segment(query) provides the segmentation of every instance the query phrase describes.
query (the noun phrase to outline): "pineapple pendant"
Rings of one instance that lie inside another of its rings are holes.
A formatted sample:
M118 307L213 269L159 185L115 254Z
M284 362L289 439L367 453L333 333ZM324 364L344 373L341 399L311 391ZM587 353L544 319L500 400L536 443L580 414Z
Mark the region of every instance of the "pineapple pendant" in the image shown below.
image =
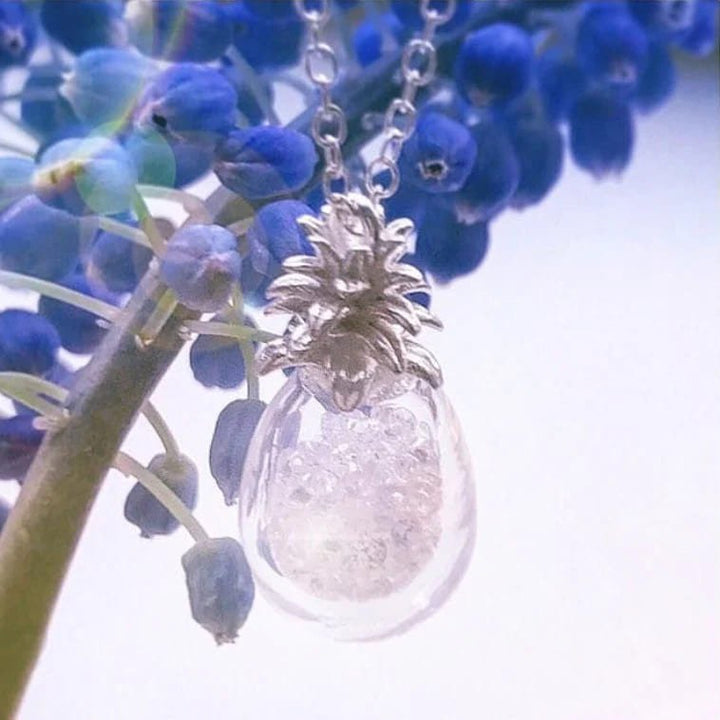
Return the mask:
M454 590L468 565L475 535L475 502L470 463L459 424L441 389L441 372L433 356L413 339L424 325L440 328L439 320L405 295L428 289L419 270L401 262L414 231L412 221L404 219L385 224L382 207L360 193L337 196L322 208L320 219L308 216L299 219L316 254L289 258L284 265L286 273L270 285L268 312L293 315L283 337L265 346L258 359L261 373L284 367L296 368L265 412L257 428L246 459L241 486L241 531L245 549L259 586L274 603L297 616L319 622L340 639L374 639L401 632L434 612Z

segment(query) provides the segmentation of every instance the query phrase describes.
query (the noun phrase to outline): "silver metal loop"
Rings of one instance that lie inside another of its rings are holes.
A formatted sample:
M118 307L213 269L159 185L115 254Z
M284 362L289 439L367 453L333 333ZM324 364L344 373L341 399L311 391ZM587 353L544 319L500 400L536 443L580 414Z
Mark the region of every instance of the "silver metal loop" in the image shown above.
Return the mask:
M399 170L395 162L387 158L381 156L374 159L368 167L366 177L366 189L370 196L375 200L388 198L395 194L399 188L400 180ZM390 178L388 184L383 184L376 182L377 176L384 172L389 172Z
M451 19L455 12L456 6L456 0L421 0L420 12L425 23L431 24L438 26L446 23Z
M329 20L330 14L330 9L329 0L299 0L294 0L294 5L299 16L305 21L310 24L314 24L320 26L324 25ZM312 8L309 3L310 1L314 4Z
M346 170L344 168L336 173L330 173L326 171L323 175L322 183L324 195L326 199L331 201L335 197L346 195L349 190L349 182Z
M323 42L315 43L311 42L306 49L304 58L305 70L310 80L319 87L329 87L336 81L338 74L338 60L331 46Z
M312 122L312 133L313 137L318 144L323 147L335 140L342 145L346 140L348 131L346 118L341 108L333 103L320 106Z
M386 132L393 129L398 130L403 139L408 139L415 129L417 114L417 110L413 104L402 98L396 98L391 103L386 112L384 120L384 128Z
M402 58L402 73L406 82L420 87L428 84L434 78L437 68L437 54L434 46L428 39L417 38L410 41L405 47Z

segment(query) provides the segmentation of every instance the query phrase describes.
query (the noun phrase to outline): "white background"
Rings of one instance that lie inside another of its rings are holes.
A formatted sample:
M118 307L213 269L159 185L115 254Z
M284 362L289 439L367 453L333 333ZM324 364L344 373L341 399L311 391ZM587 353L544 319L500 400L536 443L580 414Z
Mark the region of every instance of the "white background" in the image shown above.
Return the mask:
M437 615L403 637L373 644L340 644L269 608L261 596L236 644L219 648L190 618L179 557L190 545L184 532L147 542L121 516L130 481L113 472L108 477L69 575L20 720L194 720L198 718L266 720L716 720L720 715L720 588L718 554L720 529L720 258L718 79L715 70L684 77L671 104L639 125L635 160L620 182L598 183L567 164L563 181L546 202L521 214L507 213L494 225L490 256L476 274L439 291L434 302L448 329L430 341L445 366L446 385L463 422L476 469L480 529L472 565L458 591ZM198 516L214 535L235 533L235 512L224 507L207 468L207 452L216 415L235 394L206 391L191 380L185 353L165 379L154 398L203 474ZM146 461L159 447L142 420L125 447ZM0 493L13 498L14 484L2 483ZM268 400L278 381L262 384Z

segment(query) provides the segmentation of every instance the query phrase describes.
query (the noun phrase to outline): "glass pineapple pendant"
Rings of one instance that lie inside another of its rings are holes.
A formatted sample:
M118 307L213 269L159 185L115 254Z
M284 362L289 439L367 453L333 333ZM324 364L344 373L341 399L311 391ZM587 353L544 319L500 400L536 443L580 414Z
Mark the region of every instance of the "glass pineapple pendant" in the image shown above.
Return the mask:
M320 219L308 216L299 219L316 255L292 257L285 262L285 273L270 286L268 312L293 315L283 337L267 345L258 358L261 373L284 367L297 368L263 414L248 452L241 482L240 525L245 550L259 586L273 603L299 617L319 622L339 639L358 640L381 638L404 631L439 608L459 582L469 562L475 536L475 497L470 462L458 422L441 388L441 371L432 355L412 339L424 325L442 327L428 310L405 296L428 289L419 270L401 261L414 230L411 220L401 219L385 225L382 207L359 193L337 196L322 208Z

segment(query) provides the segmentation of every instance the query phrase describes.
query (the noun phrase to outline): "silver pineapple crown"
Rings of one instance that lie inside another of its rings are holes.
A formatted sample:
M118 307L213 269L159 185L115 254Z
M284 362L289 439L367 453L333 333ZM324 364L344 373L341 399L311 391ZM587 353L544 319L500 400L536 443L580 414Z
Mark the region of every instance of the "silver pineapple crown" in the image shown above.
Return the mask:
M382 207L358 192L336 197L323 206L319 218L308 215L299 218L298 223L307 235L316 255L291 256L283 264L284 272L267 290L268 314L292 314L284 336L267 344L258 356L259 372L266 373L278 368L310 365L322 368L329 375L333 399L339 410L350 411L362 403L379 367L417 376L436 388L442 384L441 370L433 354L413 340L424 324L441 330L442 323L423 306L405 296L410 293L430 291L421 273L415 266L400 262L415 231L411 219L397 219L386 225Z

